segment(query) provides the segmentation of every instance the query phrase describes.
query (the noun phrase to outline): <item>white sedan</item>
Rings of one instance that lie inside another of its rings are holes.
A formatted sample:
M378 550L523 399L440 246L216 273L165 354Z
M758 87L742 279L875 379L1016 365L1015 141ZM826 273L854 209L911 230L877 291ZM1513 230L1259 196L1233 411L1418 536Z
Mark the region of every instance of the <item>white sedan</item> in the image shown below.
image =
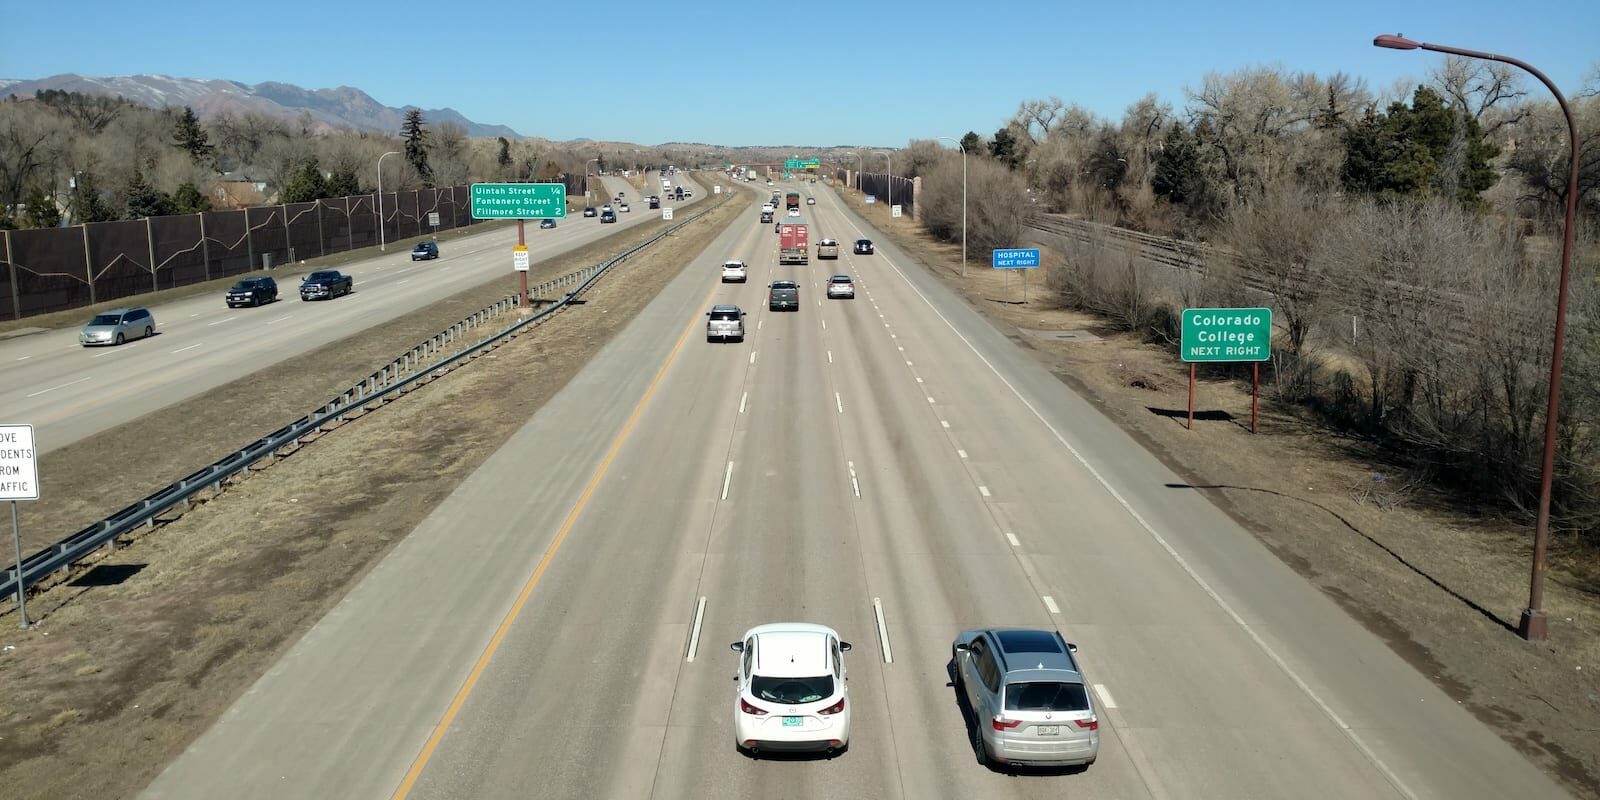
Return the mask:
M732 282L744 283L747 279L747 266L741 261L729 259L722 266L721 281L725 283Z
M740 655L737 677L738 691L734 706L735 746L754 754L765 752L822 752L831 755L844 751L849 745L850 707L842 655L852 648L830 627L807 623L773 623L752 628L730 648Z

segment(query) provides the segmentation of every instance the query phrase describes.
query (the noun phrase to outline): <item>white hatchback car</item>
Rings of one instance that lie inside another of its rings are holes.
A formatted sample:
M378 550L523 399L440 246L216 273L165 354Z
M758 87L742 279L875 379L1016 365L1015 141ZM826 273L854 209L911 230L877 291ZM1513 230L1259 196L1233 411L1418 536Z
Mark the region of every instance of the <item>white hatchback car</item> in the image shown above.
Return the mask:
M850 643L841 641L836 631L825 626L807 623L773 623L752 628L730 648L741 655L737 672L738 692L734 708L735 745L751 753L811 751L833 755L848 748L850 729L850 706L842 654L851 650Z
M729 259L722 266L721 281L725 283L732 282L744 283L747 279L747 266L741 261Z

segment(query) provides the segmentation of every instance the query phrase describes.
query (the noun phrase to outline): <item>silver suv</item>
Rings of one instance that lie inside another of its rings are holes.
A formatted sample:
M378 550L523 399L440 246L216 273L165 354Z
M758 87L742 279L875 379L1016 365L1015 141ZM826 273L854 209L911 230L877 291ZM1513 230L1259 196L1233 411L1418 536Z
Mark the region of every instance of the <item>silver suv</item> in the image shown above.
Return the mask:
M1089 687L1075 658L1076 646L1065 641L1060 632L1029 629L979 629L960 632L952 647L955 688L974 712L975 746L979 762L1039 766L1087 766L1095 762L1099 744L1097 711Z
M129 339L151 337L155 330L155 321L151 313L145 308L117 308L98 313L80 330L79 339L82 346L120 345Z
M715 305L708 313L706 332L707 342L731 339L738 342L744 341L745 334L744 313L737 305Z

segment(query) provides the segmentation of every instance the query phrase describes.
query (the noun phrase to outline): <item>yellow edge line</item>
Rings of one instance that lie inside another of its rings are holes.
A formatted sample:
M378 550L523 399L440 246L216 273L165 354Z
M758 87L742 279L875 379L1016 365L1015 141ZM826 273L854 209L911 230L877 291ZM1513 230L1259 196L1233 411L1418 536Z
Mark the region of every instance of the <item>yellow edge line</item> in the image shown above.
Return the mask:
M668 370L691 333L700 324L698 318L692 318L638 403L554 538L549 547L503 620L399 786L391 796L391 800L404 800L409 793L511 627L560 546L581 513L618 452L628 437ZM702 307L717 289L716 283L701 302Z

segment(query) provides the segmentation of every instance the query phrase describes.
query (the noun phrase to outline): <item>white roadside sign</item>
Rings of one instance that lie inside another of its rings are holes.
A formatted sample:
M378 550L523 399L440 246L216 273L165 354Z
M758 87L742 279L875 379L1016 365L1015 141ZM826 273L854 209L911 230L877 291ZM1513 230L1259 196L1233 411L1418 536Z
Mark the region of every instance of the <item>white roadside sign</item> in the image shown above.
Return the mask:
M891 217L896 218L902 217L902 206L899 204L895 204L891 206Z
M440 215L438 211L428 212L429 226L437 228L440 224Z
M662 210L662 220L669 220L673 219L673 209L669 207L664 207Z
M37 475L37 455L34 443L33 425L29 424L0 425L0 501L39 500L39 487Z
M722 185L714 185L713 188L714 194L722 194Z
M524 246L518 246L514 247L514 269L517 271L528 271L530 267L530 257L529 250Z

